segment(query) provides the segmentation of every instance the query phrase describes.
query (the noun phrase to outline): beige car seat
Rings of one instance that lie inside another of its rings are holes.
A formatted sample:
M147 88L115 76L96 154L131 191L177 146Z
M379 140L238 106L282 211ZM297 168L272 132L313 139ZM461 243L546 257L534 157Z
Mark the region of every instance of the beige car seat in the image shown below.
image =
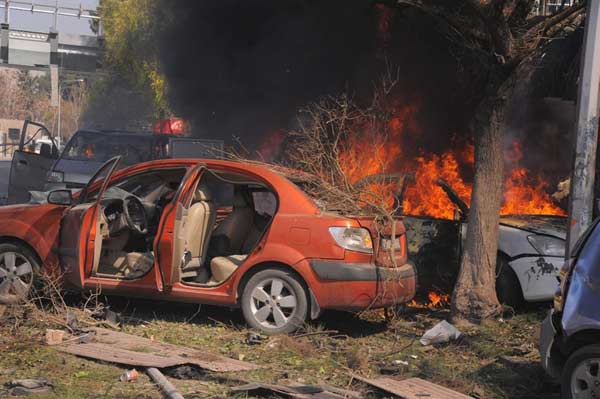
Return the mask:
M184 245L190 259L182 268L181 278L185 278L196 277L204 262L205 261L212 230L216 220L216 211L214 203L212 200L212 194L206 185L200 183L197 188L194 197L193 202L188 211L183 228Z
M212 275L211 284L219 283L227 279L243 262L247 258L247 254L253 248L246 248L246 244L252 231L254 219L254 210L249 207L243 196L242 192L236 191L234 195L233 208L232 212L217 228L213 234L214 237L225 236L229 244L228 252L233 255L220 256L214 257L210 263L210 267Z

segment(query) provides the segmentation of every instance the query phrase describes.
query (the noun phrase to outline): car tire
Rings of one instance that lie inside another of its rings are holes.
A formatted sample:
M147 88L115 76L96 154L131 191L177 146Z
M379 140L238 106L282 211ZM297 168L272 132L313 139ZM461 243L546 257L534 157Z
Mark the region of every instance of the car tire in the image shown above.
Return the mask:
M279 269L267 269L256 273L249 279L244 289L241 300L241 306L243 314L249 326L269 334L290 333L302 326L306 320L308 313L308 300L306 291L300 279L292 272Z
M600 397L600 345L588 345L579 349L570 355L565 364L561 377L561 399L576 399L586 397ZM595 392L592 396L590 391Z
M507 260L500 255L497 259L496 272L496 291L498 299L502 305L504 304L516 309L522 306L524 302L523 292L519 281L514 271L510 266Z
M17 304L25 301L31 294L35 287L40 269L40 265L34 253L24 246L11 243L0 244L0 303L5 304Z

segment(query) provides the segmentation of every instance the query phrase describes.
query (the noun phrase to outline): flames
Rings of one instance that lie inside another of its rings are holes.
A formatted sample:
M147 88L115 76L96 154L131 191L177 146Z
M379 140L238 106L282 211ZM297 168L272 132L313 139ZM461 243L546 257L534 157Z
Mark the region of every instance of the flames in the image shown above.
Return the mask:
M450 304L451 299L448 294L440 293L434 291L428 292L428 302L420 302L416 300L412 300L408 305L410 307L415 308L419 308L426 309L424 308L433 309L447 308Z
M444 180L464 203L469 207L472 188L471 182L474 165L474 146L469 142L455 143L452 148L440 154L427 153L412 157L414 151L403 148L401 144L408 131L418 133L418 128L414 123L414 116L418 110L413 106L407 106L394 113L385 126L377 127L387 133L379 135L372 131L373 127L354 127L355 134L350 135L338 157L341 167L350 182L354 183L367 176L379 173L402 172L415 174L414 184L409 183L405 192L403 206L405 214L446 219L453 219L457 208L438 183L439 179ZM549 193L550 185L541 178L519 164L523 156L519 141L514 141L505 152L507 171L504 183L504 190L501 214L565 215L565 211L553 201ZM392 189L389 185L377 187L373 184L369 189L376 194L388 192L387 203L393 203Z

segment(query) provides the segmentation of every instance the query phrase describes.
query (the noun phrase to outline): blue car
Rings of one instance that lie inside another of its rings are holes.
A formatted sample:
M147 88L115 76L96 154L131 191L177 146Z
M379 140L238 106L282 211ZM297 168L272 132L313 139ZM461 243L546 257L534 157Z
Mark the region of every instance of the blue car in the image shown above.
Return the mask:
M540 337L540 351L543 367L552 376L561 380L561 398L567 399L600 398L600 224L598 219L588 228L575 245L572 258L566 261L560 272L560 287L554 298L554 307L543 322Z

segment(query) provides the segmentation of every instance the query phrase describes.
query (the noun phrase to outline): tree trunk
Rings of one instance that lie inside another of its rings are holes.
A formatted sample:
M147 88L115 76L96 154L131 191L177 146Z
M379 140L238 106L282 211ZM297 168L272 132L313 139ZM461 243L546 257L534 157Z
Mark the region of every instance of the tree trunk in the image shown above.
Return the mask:
M475 133L475 174L466 236L458 279L452 296L452 313L454 318L476 321L494 316L501 310L495 291L495 273L499 223L499 213L502 197L503 171L503 134L506 97L499 94L496 89L496 94L488 100L484 100L478 109L474 125Z

